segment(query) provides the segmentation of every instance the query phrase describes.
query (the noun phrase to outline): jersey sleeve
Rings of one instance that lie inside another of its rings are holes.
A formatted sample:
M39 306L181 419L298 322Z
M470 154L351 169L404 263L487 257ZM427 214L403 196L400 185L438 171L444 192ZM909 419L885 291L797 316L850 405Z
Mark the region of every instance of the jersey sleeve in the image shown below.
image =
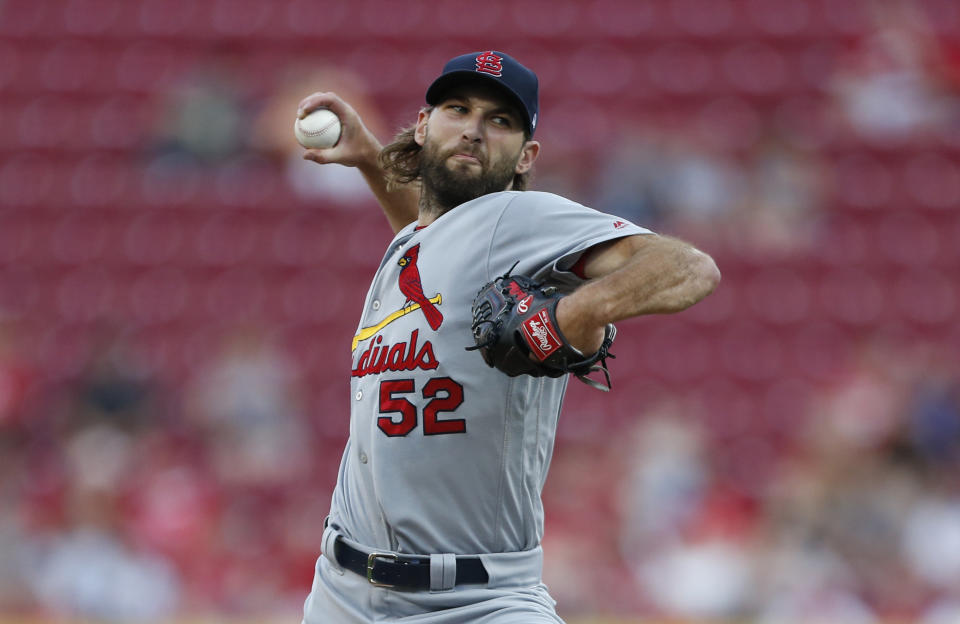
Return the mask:
M526 274L536 280L556 285L563 290L573 290L584 280L571 270L586 250L597 244L633 235L652 234L651 230L636 225L621 217L604 213L551 193L526 191L513 193L514 197L504 208L492 233L487 266L489 278L501 275L517 262L514 273Z

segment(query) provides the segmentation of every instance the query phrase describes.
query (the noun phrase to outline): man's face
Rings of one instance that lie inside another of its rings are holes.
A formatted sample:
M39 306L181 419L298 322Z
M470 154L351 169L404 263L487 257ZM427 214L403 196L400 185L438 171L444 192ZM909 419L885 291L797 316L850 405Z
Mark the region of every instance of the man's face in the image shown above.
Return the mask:
M492 192L508 190L515 174L528 171L536 157L540 145L533 141L525 141L523 119L519 112L494 90L477 85L454 90L429 113L421 113L415 138L424 148L421 157L421 174L425 190L431 193L440 205L450 208Z

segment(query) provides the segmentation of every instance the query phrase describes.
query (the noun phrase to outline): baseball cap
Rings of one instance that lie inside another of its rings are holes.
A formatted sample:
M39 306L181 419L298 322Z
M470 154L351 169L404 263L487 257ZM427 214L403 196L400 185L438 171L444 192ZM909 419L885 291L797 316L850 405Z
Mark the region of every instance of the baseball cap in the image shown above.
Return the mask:
M532 136L536 127L538 118L538 80L536 74L505 53L497 51L482 51L457 56L446 63L440 76L431 84L426 93L426 102L431 105L437 104L445 93L451 88L477 80L498 86L517 104L524 115L528 133Z

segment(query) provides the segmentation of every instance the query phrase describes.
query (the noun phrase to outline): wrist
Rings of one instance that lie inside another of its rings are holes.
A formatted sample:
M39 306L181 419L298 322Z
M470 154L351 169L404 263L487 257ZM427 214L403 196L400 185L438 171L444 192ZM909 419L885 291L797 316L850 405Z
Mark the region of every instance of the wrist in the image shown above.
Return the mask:
M578 297L574 294L562 298L558 301L555 311L556 320L559 329L568 343L585 355L593 354L599 349L603 342L605 329L605 323L598 323L592 318L591 307L582 305Z
M363 173L376 174L382 174L382 169L379 162L379 155L382 149L380 142L368 131L365 129L365 137L362 147L359 152L359 156L357 166Z

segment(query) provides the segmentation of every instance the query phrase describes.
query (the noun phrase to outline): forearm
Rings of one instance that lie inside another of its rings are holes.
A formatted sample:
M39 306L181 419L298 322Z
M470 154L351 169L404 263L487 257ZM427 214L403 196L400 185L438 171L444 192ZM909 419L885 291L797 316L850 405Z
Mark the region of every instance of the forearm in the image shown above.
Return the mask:
M377 160L377 155L380 149L380 143L376 142L374 151L358 167L366 182L376 198L384 213L392 229L395 233L418 218L418 207L420 191L419 184L413 183L390 188L387 183L386 177Z
M690 246L674 239L656 236L645 240L618 268L584 285L562 300L557 311L558 322L562 331L569 341L584 352L594 351L602 339L602 329L606 324L641 315L675 313L690 307L711 293L719 283L720 275L715 263L709 256Z

